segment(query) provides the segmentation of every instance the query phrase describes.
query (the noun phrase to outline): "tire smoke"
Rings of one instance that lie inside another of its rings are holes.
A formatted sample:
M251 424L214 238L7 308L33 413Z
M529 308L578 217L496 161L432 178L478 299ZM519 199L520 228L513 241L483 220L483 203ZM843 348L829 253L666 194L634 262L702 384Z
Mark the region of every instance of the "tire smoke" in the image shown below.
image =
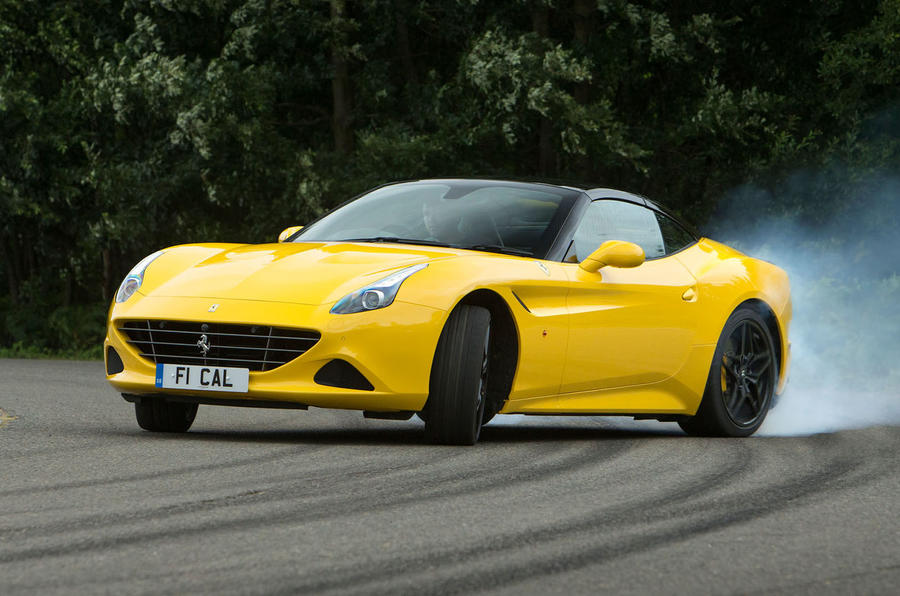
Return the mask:
M773 262L787 271L791 281L794 317L790 332L792 360L788 387L758 434L773 436L805 435L867 426L900 424L900 209L900 178L874 177L851 184L834 184L833 173L825 174L797 174L775 189L746 186L733 191L714 217L705 234L755 257Z

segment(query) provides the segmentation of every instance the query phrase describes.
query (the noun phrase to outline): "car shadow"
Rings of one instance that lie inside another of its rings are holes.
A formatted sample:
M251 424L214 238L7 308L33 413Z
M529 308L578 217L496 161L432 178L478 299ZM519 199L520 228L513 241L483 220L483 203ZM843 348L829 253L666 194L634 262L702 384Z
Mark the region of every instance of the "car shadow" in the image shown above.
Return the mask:
M395 428L388 426L376 428L331 428L292 430L276 429L192 430L184 434L150 433L138 430L116 434L141 437L146 439L169 441L208 441L242 443L372 446L436 447L425 440L423 426L408 426ZM582 425L567 427L563 423L543 425L534 423L525 425L488 425L482 429L479 444L493 444L592 441L616 441L634 439L670 438L684 435L678 428L663 424L658 428L624 428L604 426L588 427Z
M677 428L671 428L667 425L661 425L657 428L628 428L605 426L588 427L580 426L567 427L562 423L550 425L511 426L507 425L487 426L482 429L480 442L531 442L542 441L615 440L641 438L660 438L685 435Z

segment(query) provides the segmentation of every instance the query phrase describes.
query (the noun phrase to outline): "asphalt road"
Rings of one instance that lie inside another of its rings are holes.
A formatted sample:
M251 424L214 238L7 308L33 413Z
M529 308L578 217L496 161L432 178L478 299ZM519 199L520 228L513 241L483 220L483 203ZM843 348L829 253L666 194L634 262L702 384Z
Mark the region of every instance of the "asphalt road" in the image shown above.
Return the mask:
M145 433L136 426L132 408L105 384L101 363L0 360L0 594L211 592L220 593L560 593L815 593L894 594L900 585L900 427L880 427L798 438L690 439L672 425L589 418L515 418L509 424L490 424L474 449L423 445L417 422L365 421L358 412L256 410L202 406L191 433L179 436Z

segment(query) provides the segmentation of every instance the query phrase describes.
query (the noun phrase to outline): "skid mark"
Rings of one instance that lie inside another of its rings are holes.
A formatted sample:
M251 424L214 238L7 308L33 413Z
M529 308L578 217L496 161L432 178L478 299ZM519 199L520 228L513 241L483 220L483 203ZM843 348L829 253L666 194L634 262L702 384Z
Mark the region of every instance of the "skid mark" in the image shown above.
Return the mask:
M1 408L0 409L0 428L4 427L9 423L19 418L10 414Z

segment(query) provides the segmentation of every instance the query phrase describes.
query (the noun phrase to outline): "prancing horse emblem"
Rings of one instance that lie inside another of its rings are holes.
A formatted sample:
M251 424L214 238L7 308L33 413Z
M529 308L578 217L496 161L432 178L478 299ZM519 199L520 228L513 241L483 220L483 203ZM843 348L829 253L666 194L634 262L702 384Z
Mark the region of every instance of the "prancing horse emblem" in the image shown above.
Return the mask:
M210 349L209 341L207 335L203 334L198 341L197 345L200 349L203 357L206 357Z

